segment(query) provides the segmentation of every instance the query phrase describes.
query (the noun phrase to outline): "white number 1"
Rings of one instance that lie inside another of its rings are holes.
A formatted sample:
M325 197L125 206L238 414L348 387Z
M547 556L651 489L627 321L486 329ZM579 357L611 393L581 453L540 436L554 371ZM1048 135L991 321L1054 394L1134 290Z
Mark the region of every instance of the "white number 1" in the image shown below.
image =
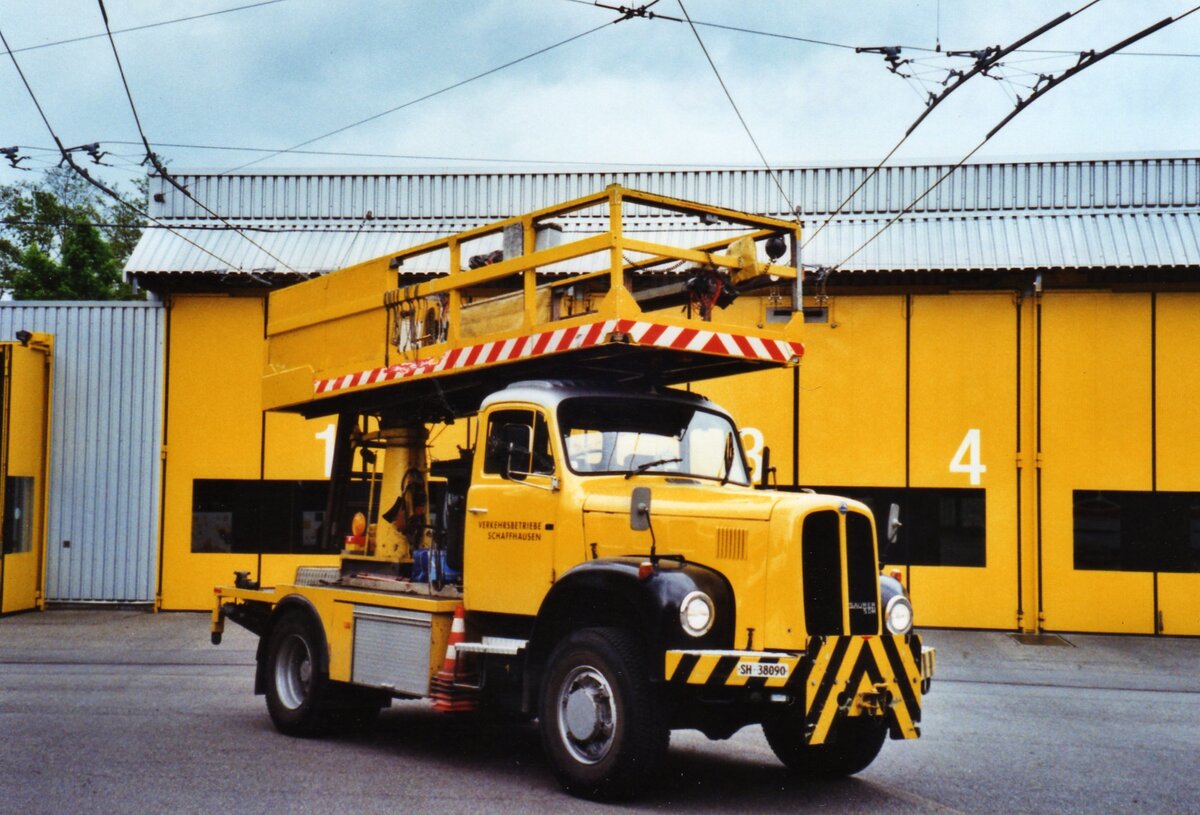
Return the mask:
M949 465L949 471L953 473L967 473L970 477L970 484L976 486L981 483L981 475L987 471L987 467L981 463L981 434L979 429L973 428L968 430Z
M325 442L324 448L324 464L326 477L331 477L332 466L336 436L336 428L334 424L330 423L319 433L315 433L315 438Z

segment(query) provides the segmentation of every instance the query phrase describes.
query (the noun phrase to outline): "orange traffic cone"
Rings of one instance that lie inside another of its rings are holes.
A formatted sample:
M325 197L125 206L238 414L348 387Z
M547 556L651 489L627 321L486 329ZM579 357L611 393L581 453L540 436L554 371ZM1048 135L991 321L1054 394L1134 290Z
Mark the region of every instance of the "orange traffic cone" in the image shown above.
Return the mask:
M448 640L447 649L442 670L438 673L438 677L452 682L457 670L457 646L465 641L465 624L464 607L460 605L456 607Z
M433 700L433 709L445 712L477 710L479 704L479 690L474 675L460 673L456 646L465 641L465 609L460 604L455 611L445 657L442 668L431 681L430 695Z

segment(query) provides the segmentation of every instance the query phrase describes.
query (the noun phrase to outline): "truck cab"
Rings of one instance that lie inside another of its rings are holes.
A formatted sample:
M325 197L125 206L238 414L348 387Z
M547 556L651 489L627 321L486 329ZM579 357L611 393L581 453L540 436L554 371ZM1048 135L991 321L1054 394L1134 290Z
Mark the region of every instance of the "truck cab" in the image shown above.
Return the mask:
M479 421L484 453L477 457L466 503L466 550L464 583L469 609L536 614L552 585L575 566L596 558L651 554L652 534L648 522L640 532L631 532L631 490L638 486L649 496L651 484L660 490L664 500L704 505L707 490L749 488L748 472L732 418L705 399L681 391L643 392L575 381L519 382L485 399ZM676 545L671 551L679 555L691 546Z

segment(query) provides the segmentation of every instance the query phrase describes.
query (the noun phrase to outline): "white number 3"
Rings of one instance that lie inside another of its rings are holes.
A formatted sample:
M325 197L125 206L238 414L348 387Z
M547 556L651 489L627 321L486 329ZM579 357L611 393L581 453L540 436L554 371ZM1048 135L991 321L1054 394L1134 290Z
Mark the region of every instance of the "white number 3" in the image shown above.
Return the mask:
M752 482L758 483L761 478L762 453L765 442L764 436L760 429L752 427L742 427L741 432L745 455L751 467L750 475Z
M987 467L981 463L981 434L979 429L973 428L968 430L949 465L949 471L953 473L967 473L970 477L970 484L974 486L981 485L981 475L987 471Z

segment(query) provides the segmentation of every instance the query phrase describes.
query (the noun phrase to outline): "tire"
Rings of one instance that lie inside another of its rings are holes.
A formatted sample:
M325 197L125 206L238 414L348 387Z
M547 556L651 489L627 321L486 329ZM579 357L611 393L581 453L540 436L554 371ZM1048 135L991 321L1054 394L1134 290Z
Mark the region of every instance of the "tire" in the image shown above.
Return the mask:
M273 724L279 732L292 736L307 737L321 735L330 729L330 691L328 679L318 668L317 654L319 639L314 632L315 623L305 615L293 612L285 615L272 628L268 641L266 697L268 710Z
M784 716L765 721L763 727L767 742L780 761L794 773L807 778L836 778L856 774L870 765L881 750L887 731L883 721L866 717L846 718L837 725L836 740L818 745L809 745L804 742L804 720L799 716Z
M669 730L663 708L649 680L640 642L626 630L595 627L572 633L556 648L549 659L542 689L540 725L543 745L556 777L567 792L582 798L611 800L635 797L646 788L665 757L669 741Z

